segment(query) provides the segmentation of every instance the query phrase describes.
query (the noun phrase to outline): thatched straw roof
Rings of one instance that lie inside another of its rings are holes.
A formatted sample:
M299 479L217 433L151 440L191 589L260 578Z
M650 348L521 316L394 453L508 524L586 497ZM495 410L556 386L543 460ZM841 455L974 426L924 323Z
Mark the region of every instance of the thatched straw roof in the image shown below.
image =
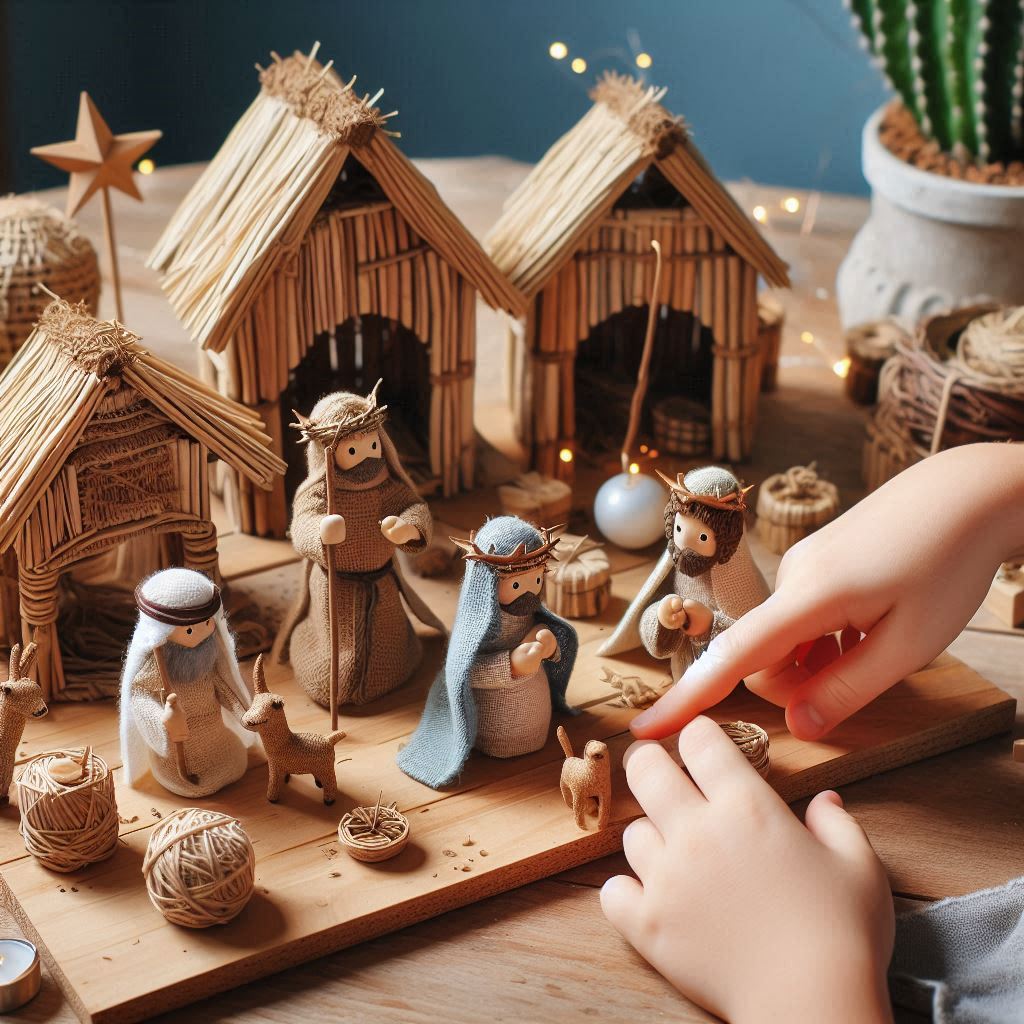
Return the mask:
M7 550L47 488L61 470L107 395L122 384L129 386L180 429L265 490L270 488L275 477L287 468L273 452L259 416L145 350L138 337L116 321L97 321L86 312L84 304L72 305L57 299L45 309L32 333L0 378L0 552Z
M608 73L591 92L595 104L585 116L549 150L506 203L503 214L485 243L496 264L521 291L532 298L571 256L590 231L604 217L638 174L653 163L703 220L772 285L788 286L787 267L716 177L688 135L684 123L660 105L666 90L643 86L632 78Z
M301 242L350 153L362 164L413 229L471 284L492 307L519 314L526 304L426 179L393 143L384 127L391 115L382 115L374 105L378 97L359 97L332 69L317 62L312 54L278 58L268 69L260 69L261 90L174 215L149 258L149 265L163 272L163 285L178 315L197 343L221 352L262 285Z

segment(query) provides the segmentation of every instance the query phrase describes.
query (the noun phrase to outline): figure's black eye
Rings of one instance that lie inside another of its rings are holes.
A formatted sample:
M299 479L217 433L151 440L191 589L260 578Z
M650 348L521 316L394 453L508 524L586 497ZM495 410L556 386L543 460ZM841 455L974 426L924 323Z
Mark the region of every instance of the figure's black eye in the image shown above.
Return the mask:
M541 581L541 577L539 575L536 580L537 585L540 585Z
M702 533L701 535L700 533L700 540L705 543L708 539L708 537L706 533Z
M681 532L681 525L677 523L675 526L675 532Z
M192 627L188 627L186 630L186 634L190 636L192 635L193 631Z
M377 450L378 445L378 441L374 441L371 446L372 450Z
M14 691L10 685L3 685L3 692L8 695L9 695Z
M356 448L353 446L348 449L349 454L351 455L355 455L356 453Z
M519 582L517 582L519 581L513 582L512 587L513 590L518 590L520 586Z
M275 700L271 702L273 709L281 709L283 706L283 701L279 700Z

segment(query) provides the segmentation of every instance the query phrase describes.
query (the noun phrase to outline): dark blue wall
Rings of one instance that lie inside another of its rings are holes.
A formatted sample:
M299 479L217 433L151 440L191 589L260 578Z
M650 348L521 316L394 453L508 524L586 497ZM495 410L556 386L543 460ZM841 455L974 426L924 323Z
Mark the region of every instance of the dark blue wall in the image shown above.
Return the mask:
M864 191L859 169L859 131L864 118L884 97L878 77L861 52L839 0L404 0L26 0L0 0L6 60L0 53L0 96L7 108L8 186L20 191L59 183L63 176L28 155L28 147L72 136L79 89L88 89L116 132L159 126L166 134L152 154L158 164L209 158L257 90L253 62L266 63L270 48L286 53L321 39L321 53L368 92L384 86L383 109L398 108L403 149L412 156L503 154L532 161L587 108L586 90L602 68L631 69L637 48L653 55L649 80L669 87L666 105L684 116L720 176L839 191ZM549 57L548 46L556 38L568 44L571 58L558 63ZM589 62L588 72L576 76L567 65L577 54Z

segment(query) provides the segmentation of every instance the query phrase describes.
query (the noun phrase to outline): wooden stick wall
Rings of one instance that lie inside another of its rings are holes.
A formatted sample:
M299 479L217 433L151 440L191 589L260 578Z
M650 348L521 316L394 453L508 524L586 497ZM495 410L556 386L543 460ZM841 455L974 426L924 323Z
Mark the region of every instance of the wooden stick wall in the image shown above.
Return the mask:
M375 314L401 323L430 348L430 380L422 383L431 390L430 435L426 440L431 470L445 496L472 486L474 458L473 377L475 362L475 288L424 241L392 204L383 202L320 213L296 251L284 260L240 320L230 345L221 356L210 356L219 388L231 397L264 412L270 432L275 432L271 419L281 418L277 401L288 385L289 375L313 346L354 315ZM282 485L266 496L243 484L238 493L240 526L245 532L281 534L287 522ZM355 352L339 351L340 366L355 367Z
M575 357L577 346L586 340L593 328L627 307L646 305L653 285L654 263L650 240L660 241L666 263L664 293L669 307L695 315L714 338L713 378L710 396L713 457L740 461L748 456L753 442L759 388L760 356L757 340L756 270L732 250L717 233L710 229L691 207L673 210L613 210L584 240L571 259L536 296L521 340L510 338L521 350L513 360L513 411L521 439L532 448L534 469L564 478L572 468L558 458L561 448L575 449Z

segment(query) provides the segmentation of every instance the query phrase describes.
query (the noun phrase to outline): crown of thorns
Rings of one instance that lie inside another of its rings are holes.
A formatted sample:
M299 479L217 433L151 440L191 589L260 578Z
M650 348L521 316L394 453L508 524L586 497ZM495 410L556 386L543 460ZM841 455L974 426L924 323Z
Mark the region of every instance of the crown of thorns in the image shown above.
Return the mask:
M541 528L542 544L538 547L527 552L525 541L519 543L510 554L496 554L492 545L489 551L482 550L475 541L476 531L472 532L468 540L451 537L452 542L462 551L464 559L468 561L477 561L488 565L501 574L517 574L538 567L546 567L547 562L553 558L557 560L554 550L559 542L551 535L564 527Z
M377 394L383 379L379 379L365 400L366 406L361 412L346 414L339 418L320 421L304 416L293 409L297 421L289 425L299 431L303 442L317 441L326 448L336 444L340 439L357 434L367 433L379 429L386 419L388 407L378 405Z
M659 470L655 470L658 474L683 504L694 503L725 511L743 512L747 509L746 496L752 489L754 485L737 488L724 495L717 490L714 494L700 494L692 492L684 483L684 474L680 472L674 480Z

